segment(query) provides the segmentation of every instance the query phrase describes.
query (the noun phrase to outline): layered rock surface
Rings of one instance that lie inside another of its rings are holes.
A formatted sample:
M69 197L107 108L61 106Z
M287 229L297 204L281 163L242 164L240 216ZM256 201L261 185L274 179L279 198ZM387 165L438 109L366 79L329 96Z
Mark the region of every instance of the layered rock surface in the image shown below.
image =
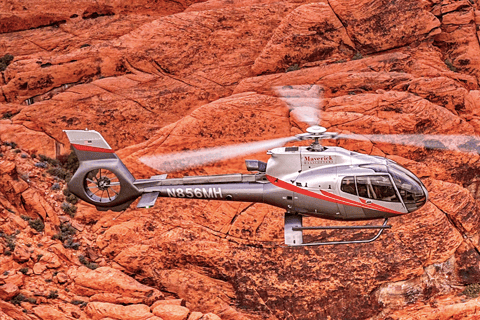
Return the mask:
M418 175L430 191L430 202L418 212L391 220L392 228L375 242L363 245L297 248L283 247L283 211L263 204L191 200L159 199L154 209L140 210L133 205L123 213L101 212L80 201L73 210L62 191L65 176L51 159L69 152L69 144L61 130L86 128L99 130L138 179L160 173L137 161L141 156L283 137L303 132L307 125L285 106L274 87L289 85L320 85L323 89L321 124L332 131L363 134L455 134L474 135L480 133L478 15L478 1L433 0L429 1L279 1L213 0L204 2L40 1L0 3L0 53L15 56L0 77L0 277L0 319L307 319L414 319L420 317L435 319L478 316L476 290L480 277L478 154L436 150L367 141L330 141L351 150L391 158ZM188 175L245 172L243 157L173 174ZM336 225L340 223L309 218L306 223ZM267 161L265 152L247 157ZM356 238L366 235L357 233L346 236ZM335 233L329 236L338 238L346 235Z

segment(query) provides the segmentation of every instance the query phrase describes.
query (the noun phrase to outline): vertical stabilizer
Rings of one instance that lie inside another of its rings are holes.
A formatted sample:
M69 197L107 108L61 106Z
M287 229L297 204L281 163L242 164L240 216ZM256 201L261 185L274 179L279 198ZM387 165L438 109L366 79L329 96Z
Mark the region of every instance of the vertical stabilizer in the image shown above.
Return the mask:
M114 151L99 132L92 130L63 130L66 134L80 161L92 160L99 159L112 159L117 158Z

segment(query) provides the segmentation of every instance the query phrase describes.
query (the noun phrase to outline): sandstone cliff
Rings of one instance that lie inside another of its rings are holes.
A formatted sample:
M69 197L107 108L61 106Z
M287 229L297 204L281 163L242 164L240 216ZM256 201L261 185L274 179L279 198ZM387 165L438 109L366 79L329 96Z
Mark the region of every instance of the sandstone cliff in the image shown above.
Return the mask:
M0 57L9 54L14 58L1 61L0 93L0 319L345 319L445 319L479 316L480 266L479 155L368 142L338 141L339 145L355 151L392 158L418 175L430 191L430 202L420 211L391 220L392 229L371 244L302 248L283 247L283 211L263 204L159 199L153 209L139 210L134 205L122 213L100 212L64 193L66 172L51 158L65 159L70 147L62 130L90 128L101 132L138 179L159 173L139 163L140 156L281 137L302 132L307 126L289 112L272 88L279 85L316 84L325 88L321 124L332 131L370 133L480 134L480 2L476 0L373 0L280 1L216 0L204 1L24 1L8 0L0 3ZM245 172L243 157L176 174L209 174ZM311 219L309 224L339 224ZM266 161L267 154L248 156Z

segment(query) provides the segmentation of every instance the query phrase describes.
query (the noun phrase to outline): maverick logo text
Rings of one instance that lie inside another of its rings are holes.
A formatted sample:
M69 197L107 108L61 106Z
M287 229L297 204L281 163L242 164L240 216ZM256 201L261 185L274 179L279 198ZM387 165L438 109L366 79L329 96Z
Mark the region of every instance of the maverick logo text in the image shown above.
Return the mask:
M318 157L305 156L303 159L304 164L332 164L334 163L333 158L332 156L316 156Z

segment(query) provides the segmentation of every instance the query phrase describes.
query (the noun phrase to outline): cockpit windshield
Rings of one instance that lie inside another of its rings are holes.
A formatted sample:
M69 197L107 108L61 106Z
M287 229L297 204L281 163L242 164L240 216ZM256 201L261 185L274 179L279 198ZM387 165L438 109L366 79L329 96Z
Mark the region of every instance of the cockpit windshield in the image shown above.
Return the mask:
M426 196L421 182L415 175L404 168L400 166L393 163L389 163L388 170L391 175L396 186L408 211L411 212L417 209L425 204L426 200Z
M372 163L368 164L360 165L361 168L367 168L373 170L375 174L351 176L344 177L341 183L341 191L359 196L365 198L376 200L394 202L403 202L409 212L414 211L421 207L425 204L427 199L426 190L421 181L411 172L392 161L388 161L388 165Z

